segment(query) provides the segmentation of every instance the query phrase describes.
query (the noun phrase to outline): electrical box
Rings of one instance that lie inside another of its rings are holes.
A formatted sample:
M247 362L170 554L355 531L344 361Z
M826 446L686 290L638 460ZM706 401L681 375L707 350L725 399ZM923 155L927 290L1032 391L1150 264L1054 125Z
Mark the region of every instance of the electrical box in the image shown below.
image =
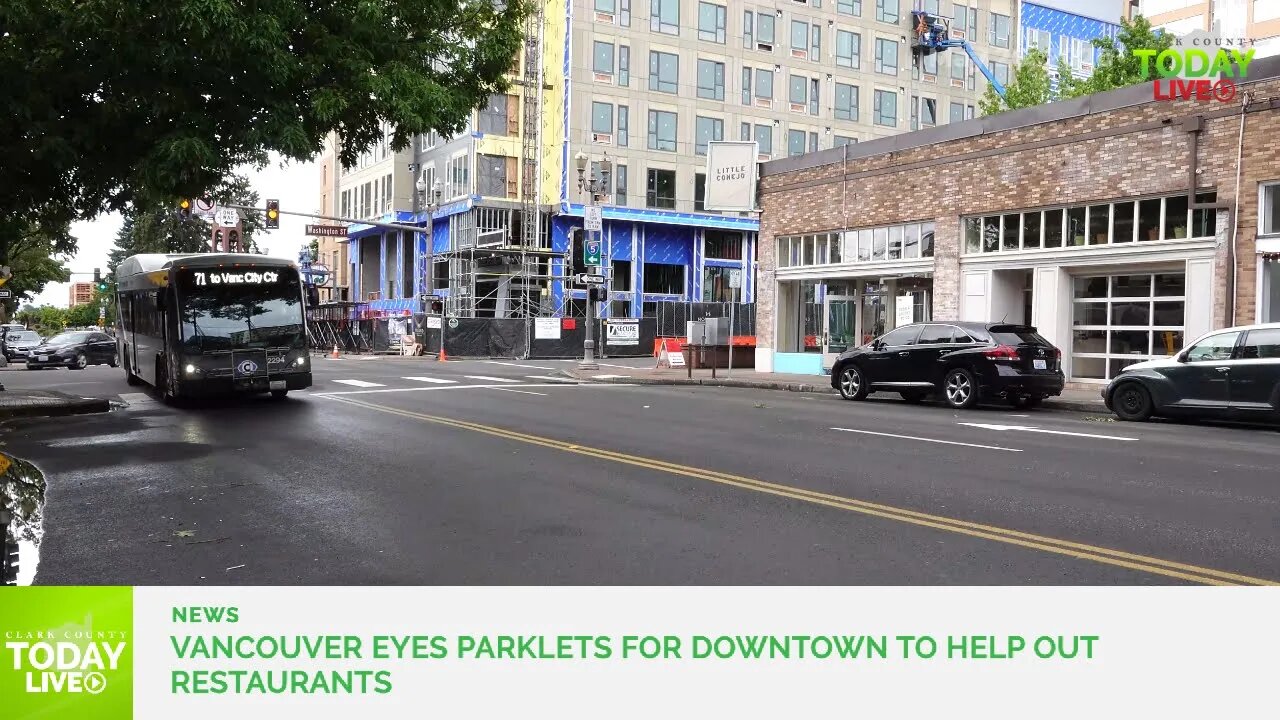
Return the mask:
M687 344L697 346L706 344L704 340L706 326L704 322L700 321L687 321Z
M703 322L705 323L704 338L704 345L721 347L730 345L729 334L729 327L728 318L706 318Z

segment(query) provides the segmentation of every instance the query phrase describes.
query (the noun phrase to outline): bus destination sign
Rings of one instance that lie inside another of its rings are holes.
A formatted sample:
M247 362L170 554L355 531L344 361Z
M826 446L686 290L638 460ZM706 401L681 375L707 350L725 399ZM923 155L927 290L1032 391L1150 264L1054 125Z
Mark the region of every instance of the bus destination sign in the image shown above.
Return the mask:
M251 285L274 284L280 280L279 273L272 271L259 272L255 271L239 272L206 272L194 271L192 275L195 286L214 285Z

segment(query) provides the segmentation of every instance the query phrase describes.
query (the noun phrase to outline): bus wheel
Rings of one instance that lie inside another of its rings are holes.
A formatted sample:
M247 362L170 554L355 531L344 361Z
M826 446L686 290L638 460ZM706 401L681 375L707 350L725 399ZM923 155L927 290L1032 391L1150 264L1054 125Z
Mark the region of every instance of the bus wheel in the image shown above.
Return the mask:
M270 393L272 398L276 400L281 400L287 397L288 390L271 390Z

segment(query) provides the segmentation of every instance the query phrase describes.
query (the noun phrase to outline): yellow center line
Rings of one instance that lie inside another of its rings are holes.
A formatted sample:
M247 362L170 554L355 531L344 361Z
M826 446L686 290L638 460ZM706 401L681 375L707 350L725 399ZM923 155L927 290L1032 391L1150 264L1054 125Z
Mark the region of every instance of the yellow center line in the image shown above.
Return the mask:
M390 407L347 397L327 396L333 400L378 411L571 453L702 480L857 513L1033 549L1193 582L1212 585L1278 585L1274 581L1025 532L779 484L727 473L617 452L524 433L499 427Z

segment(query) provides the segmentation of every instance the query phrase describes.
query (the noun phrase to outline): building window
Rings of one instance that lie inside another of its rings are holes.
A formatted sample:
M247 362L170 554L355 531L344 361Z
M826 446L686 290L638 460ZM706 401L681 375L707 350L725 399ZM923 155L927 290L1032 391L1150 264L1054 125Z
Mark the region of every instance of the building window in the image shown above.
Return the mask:
M846 145L852 145L858 142L857 138L845 136L835 135L833 142L833 147L840 147Z
M808 132L808 138L809 152L817 152L819 148L818 133L816 132Z
M991 67L992 73L1001 84L1007 86L1009 83L1010 67L1008 64L996 61L991 61Z
M646 206L653 208L675 209L676 205L676 172L672 170L664 170L651 168L647 170Z
M776 17L768 13L757 13L756 38L757 49L762 51L771 52L776 41Z
M836 62L838 66L855 69L860 68L860 33L843 30L836 30Z
M970 217L964 220L964 251L969 254L1095 246L1164 240L1213 238L1216 233L1216 210L1190 210L1185 194L1166 197L1067 207L1008 214L1002 216ZM1214 202L1217 193L1202 192L1197 195L1197 202Z
M1070 66L1075 72L1086 73L1092 71L1095 57L1095 49L1091 41L1077 38L1070 39Z
M598 74L607 75L612 77L614 73L614 43L595 41L593 55L593 71Z
M758 69L754 72L756 77L755 93L758 98L772 100L774 96L774 73L772 70Z
M874 97L874 115L873 120L876 125L891 127L897 127L897 94L891 91L875 90Z
M612 260L611 265L612 274L610 280L611 290L619 292L630 292L632 288L632 264L630 260Z
M806 135L804 130L788 130L788 156L791 157L802 155L806 152Z
M704 99L723 101L725 92L725 63L702 59L698 59L697 64L697 75L698 79L697 96Z
M734 288L730 286L732 273L742 271L732 268L708 266L703 269L702 296L702 302L740 302L742 287Z
M613 131L613 125L614 109L612 103L592 102L592 118L591 127L593 133L600 134L612 135Z
M951 102L949 106L949 123L956 123L964 121L964 107L962 103Z
M694 211L705 211L706 176L706 173L695 173L694 206Z
M972 9L958 3L954 7L954 21L951 25L953 35L958 31L961 33L960 37L964 37L971 40L977 40L977 12L976 7Z
M793 57L807 57L809 49L810 27L808 21L792 20L791 25L791 45Z
M617 147L627 147L629 144L629 107L624 105L619 105L617 109Z
M679 35L679 0L651 0L651 31L674 35Z
M837 0L837 13L855 16L861 16L862 8L862 0Z
M485 106L478 112L478 131L485 134L494 135L508 135L508 96L504 94L492 94Z
M752 100L752 70L749 66L742 69L741 94L741 100L743 105L750 105Z
M720 230L709 229L704 231L704 258L719 260L741 260L743 256L742 251L742 233Z
M940 3L939 0L922 0L920 7L920 9L927 13L937 16L939 13L939 7Z
M447 197L453 198L471 194L470 177L470 157L464 153L450 158L447 162L446 166L448 193Z
M1265 184L1261 189L1260 216L1261 235L1273 235L1280 234L1280 183Z
M876 0L876 20L882 22L891 23L895 24L899 22L899 0Z
M1010 17L992 11L989 32L989 43L997 47L1006 48L1010 47Z
M629 46L621 44L618 48L618 73L617 82L618 86L623 87L629 86L630 50Z
M918 79L920 78L921 65L924 73L935 80L938 73L938 53L931 53L923 57L919 67L913 67L913 78Z
M1054 60L1052 56L1051 35L1048 31L1032 28L1028 28L1023 35L1025 43L1024 54L1033 49L1039 49L1046 55L1047 63L1052 64Z
M836 82L835 87L835 98L834 115L836 119L842 120L857 121L859 117L858 107L859 103L859 90L857 86Z
M678 94L678 71L679 57L675 54L656 51L650 51L650 66L649 89L672 94Z
M910 223L905 224L839 232L792 236L779 238L777 261L779 267L800 267L826 264L880 262L897 259L915 260L934 257L934 223Z
M676 141L677 131L677 114L673 112L650 110L648 114L648 149L675 152L677 145Z
M723 140L724 121L722 119L696 116L695 149L696 154L700 156L706 155L708 151L708 143L712 141L719 141Z
M1105 380L1116 376L1125 367L1136 362L1174 354L1184 346L1185 306L1185 273L1078 276L1073 279L1072 323L1072 374L1074 378Z
M758 148L759 155L772 156L773 152L772 143L772 126L768 125L757 124L755 127L755 138Z
M808 93L809 85L808 78L792 74L790 78L789 102L796 105L807 106L808 102Z
M614 171L615 193L615 199L614 201L616 205L627 206L628 182L628 169L626 165L616 165Z
M898 59L899 45L897 41L880 38L876 38L875 72L890 75L898 75Z
M698 38L702 40L724 44L726 40L726 10L725 6L704 2L699 2Z
M679 264L643 263L643 293L648 294L660 294L683 295L685 286L685 266Z
M934 127L937 123L937 100L932 98L923 97L919 99L919 115L921 127Z
M598 12L614 15L616 11L616 0L595 0L594 8Z

